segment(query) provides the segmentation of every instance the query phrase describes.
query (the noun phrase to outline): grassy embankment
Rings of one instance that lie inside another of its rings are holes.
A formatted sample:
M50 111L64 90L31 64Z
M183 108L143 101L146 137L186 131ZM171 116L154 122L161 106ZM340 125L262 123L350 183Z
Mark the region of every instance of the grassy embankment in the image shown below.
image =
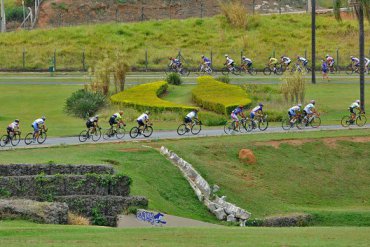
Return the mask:
M25 31L18 31L1 35L0 40L0 52L1 56L0 67L5 68L22 68L22 52L24 47L26 51L26 68L47 68L56 48L57 56L57 68L82 68L82 53L85 49L86 65L90 66L106 52L111 53L118 51L126 53L132 66L144 67L145 61L145 49L148 49L149 67L162 68L166 66L169 56L175 56L180 48L188 66L198 66L201 53L209 56L212 48L215 67L221 67L224 59L223 54L227 53L238 62L242 50L255 61L255 66L262 68L274 49L277 57L283 54L293 57L297 54L304 54L305 48L310 55L310 15L303 14L301 15L280 15L248 17L248 30L237 29L227 24L224 18L219 16L210 18L197 19L151 21L136 23L115 23L41 30ZM332 15L322 15L317 17L317 52L319 58L327 53L334 54L338 47L341 53L341 65L346 65L350 55L358 53L357 44L358 26L356 20L345 20L338 24ZM366 22L365 34L369 35L369 26Z

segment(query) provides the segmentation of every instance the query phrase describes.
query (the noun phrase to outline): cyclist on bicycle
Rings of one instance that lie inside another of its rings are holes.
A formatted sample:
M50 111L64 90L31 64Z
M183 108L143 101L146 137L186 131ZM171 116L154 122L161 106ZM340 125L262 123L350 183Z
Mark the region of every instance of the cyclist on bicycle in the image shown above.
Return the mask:
M120 125L122 125L126 126L126 125L123 120L122 115L123 117L123 111L119 111L119 112L112 115L109 120L109 123L112 129L114 124Z
M302 104L298 104L292 107L288 110L289 120L290 118L290 123L293 124L296 119L297 119L298 115L301 111Z
M327 65L329 66L330 70L331 72L334 66L335 62L335 61L333 57L329 56L329 54L328 54L324 57L326 57Z
M229 68L230 72L234 66L234 60L230 58L226 53L225 55L226 61L224 65L225 65Z
M198 118L198 109L195 109L193 110L186 115L184 119L184 122L186 126L187 131L192 128L193 123L193 119L196 118Z
M170 67L176 70L177 71L181 68L182 64L180 60L179 59L170 57L169 59L170 61L169 67Z
M290 63L291 65L291 59L289 57L285 56L281 56L281 64L284 64L286 70L287 68L288 70Z
M137 118L137 122L139 126L138 127L139 131L142 131L144 126L148 124L149 122L149 117L150 113L151 112L147 111L146 112L142 114Z
M42 130L46 131L46 126L45 124L46 118L47 117L43 116L40 118L35 120L32 124L32 126L34 130L33 139L33 141L34 143L39 136L40 134L40 129L44 129Z
M253 108L250 113L251 123L252 121L252 126L254 129L256 125L254 119L256 115L258 116L262 116L263 114L263 105L264 107L263 103L259 103L259 105Z
M231 117L235 122L235 129L236 131L239 127L239 120L238 115L242 117L243 118L245 118L245 115L243 111L244 110L244 106L243 105L239 105L238 107L234 109L231 113Z
M301 63L303 67L306 67L308 63L308 60L306 58L299 56L297 56L297 63L300 64Z
M326 60L321 60L322 64L321 63L321 67L323 78L324 79L328 79L326 80L330 81L328 74L328 65Z
M314 113L316 113L315 104L315 100L311 100L309 104L306 105L303 111L304 118L307 120L308 120L309 120ZM306 124L308 125L308 121L307 122Z
M203 65L206 67L211 67L211 60L203 55L201 56L203 63Z
M273 68L274 73L276 71L276 67L278 63L278 59L271 57L269 57L269 61L268 65L271 67L272 65Z
M356 66L354 67L358 68L360 64L360 59L356 58L358 57L350 56L351 60L352 66Z
M19 132L19 122L20 122L17 118L15 121L8 125L8 126L6 130L7 130L7 135L10 136L14 136L15 132Z
M253 63L252 60L244 56L242 56L242 65L245 65L247 69L250 69L251 68Z
M356 116L356 112L353 110L358 110L359 112L361 111L360 104L360 100L357 100L351 104L349 108L350 114L351 112L351 122L352 124L355 120Z
M99 117L97 114L96 116L89 118L86 122L86 126L90 132L91 129L91 133L93 133L97 130L95 129L98 128L100 129L99 124L98 126Z
M365 66L365 70L368 74L369 72L370 59L366 57L364 58Z

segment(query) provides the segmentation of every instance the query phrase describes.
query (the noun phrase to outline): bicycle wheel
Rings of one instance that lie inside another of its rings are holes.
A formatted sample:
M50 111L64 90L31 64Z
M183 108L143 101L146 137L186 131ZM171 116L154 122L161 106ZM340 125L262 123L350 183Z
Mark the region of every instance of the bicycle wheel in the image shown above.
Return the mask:
M129 132L131 138L136 138L139 134L139 128L138 127L134 127L130 130L130 134Z
M153 132L153 128L151 126L147 126L144 130L143 132L143 136L147 138L151 136Z
M212 68L208 67L210 68L208 68L204 70L206 74L207 73L208 75L212 75L213 71Z
M352 65L350 65L346 67L346 72L345 70L346 74L350 75L353 74L354 70L353 72L353 68Z
M357 116L356 121L356 125L360 127L364 126L366 124L367 120L366 116L363 114L361 114Z
M224 69L223 67L221 71L223 75L227 75L231 72L230 71L227 67L224 67Z
M249 74L255 76L253 75L257 75L257 70L256 69L252 67L253 68L249 68L248 72Z
M349 116L344 116L341 121L341 125L344 127L349 127L347 126L351 125L351 117Z
M9 135L3 135L2 137L1 135L0 142L0 147L4 147L5 146L9 143L8 136Z
M92 133L90 132L91 137L94 142L96 142L100 140L101 136L101 130L98 128L96 128L94 132L95 133Z
M168 66L165 70L165 74L167 75L171 73L175 72L177 72L172 69L174 68L169 67Z
M292 124L290 118L284 118L282 121L282 126L283 130L290 130L292 126Z
M183 76L188 76L190 73L190 71L185 68L183 68L180 70L180 74Z
M15 134L11 140L12 147L13 146L17 146L19 143L21 138L20 134Z
M47 137L47 136L46 132L41 132L38 138L37 137L37 142L40 144L42 144L46 141Z
M187 131L186 124L181 124L177 129L178 136L179 134L180 136L185 134Z
M33 133L31 132L32 133L28 133L25 137L24 141L26 145L30 145L33 141Z
M277 67L275 73L278 75L282 75L284 71L284 69L280 67L281 68Z
M240 75L241 73L241 68L236 66L235 66L233 70L232 71L233 74L236 75Z
M122 128L117 128L116 133L115 135L117 139L122 139L125 135L125 128L121 127Z
M261 119L258 123L258 127L261 131L265 131L268 127L269 122L268 121L267 119Z
M227 134L231 134L235 129L235 121L228 121L224 126L224 132Z
M79 135L79 140L80 142L84 142L88 139L87 134L87 130L83 130Z
M321 125L321 121L320 117L314 116L310 123L311 127L313 128L317 128Z
M263 71L263 74L266 75L271 75L271 71L272 72L270 68L269 67L265 67Z
M113 130L111 128L107 128L109 129L104 130L103 135L103 139L106 140L107 140L114 136L113 132L112 134Z
M202 128L203 127L199 124L194 124L191 129L192 134L195 135L199 134Z

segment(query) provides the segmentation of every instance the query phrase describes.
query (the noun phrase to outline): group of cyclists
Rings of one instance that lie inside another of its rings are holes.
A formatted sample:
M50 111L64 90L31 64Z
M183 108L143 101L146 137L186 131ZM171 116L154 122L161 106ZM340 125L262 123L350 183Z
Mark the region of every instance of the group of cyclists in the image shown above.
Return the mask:
M30 140L35 143L40 134L41 129L42 130L46 132L47 130L45 123L47 117L43 116L42 117L35 120L33 122L31 125L34 131L33 134L33 140ZM12 137L18 134L20 134L20 121L19 119L15 119L14 121L7 126L6 130L8 138L3 142L10 142Z
M278 65L282 65L283 70L289 70L290 64L291 66L292 59L285 55L282 55L280 59L273 57L269 57L268 66L270 66L273 72L275 72ZM334 72L335 61L336 60L332 57L328 53L322 61L322 73ZM211 71L212 62L210 58L206 57L205 55L201 55L201 71ZM309 60L306 58L297 54L296 59L296 66L301 66L301 68L309 70L308 66ZM173 68L176 72L177 71L181 70L182 66L181 60L178 58L169 57L170 61L169 67ZM224 64L231 72L235 67L235 61L228 54L224 54L226 60ZM241 65L248 69L252 68L253 64L253 60L245 56L242 56ZM360 59L354 56L350 56L351 62L355 68L359 68L360 64ZM364 57L365 69L368 74L369 72L370 58Z

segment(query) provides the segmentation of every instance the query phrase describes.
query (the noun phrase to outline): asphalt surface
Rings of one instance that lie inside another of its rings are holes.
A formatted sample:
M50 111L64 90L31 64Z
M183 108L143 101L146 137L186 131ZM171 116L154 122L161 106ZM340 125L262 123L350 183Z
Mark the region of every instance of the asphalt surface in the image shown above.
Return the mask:
M129 134L129 130L126 130L126 133L123 139L117 140L116 138L112 138L109 140L103 140L102 136L98 142L94 142L90 139L83 143L80 142L77 136L75 137L68 137L48 138L43 145L33 143L27 147L22 139L18 146L13 147L9 144L4 147L0 147L0 151L16 149L27 148L41 148L57 146L64 145L74 145L98 143L130 142L149 140L179 139L190 138L213 137L226 135L223 129L211 129L203 128L201 132L197 136L188 133L183 136L179 136L175 130L171 131L154 131L152 135L148 138L140 136L134 139L130 138ZM248 133L242 132L244 133L235 132L231 135L246 135L246 139L248 135L275 133L308 132L338 130L348 129L350 128L344 128L339 125L328 125L326 126L321 126L315 129L310 127L301 130L294 128L288 131L284 130L280 127L270 127L265 131L254 130ZM353 126L350 129L370 129L370 124L361 127Z

